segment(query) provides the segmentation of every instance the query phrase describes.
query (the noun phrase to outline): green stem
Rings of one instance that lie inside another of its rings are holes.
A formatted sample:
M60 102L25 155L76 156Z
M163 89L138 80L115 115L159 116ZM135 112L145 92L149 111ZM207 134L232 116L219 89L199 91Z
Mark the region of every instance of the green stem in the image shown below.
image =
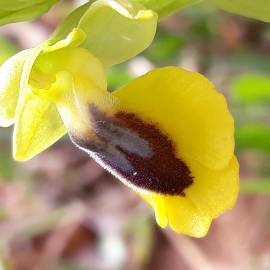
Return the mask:
M270 179L259 179L255 180L245 180L240 182L240 192L245 193L269 193L270 195Z

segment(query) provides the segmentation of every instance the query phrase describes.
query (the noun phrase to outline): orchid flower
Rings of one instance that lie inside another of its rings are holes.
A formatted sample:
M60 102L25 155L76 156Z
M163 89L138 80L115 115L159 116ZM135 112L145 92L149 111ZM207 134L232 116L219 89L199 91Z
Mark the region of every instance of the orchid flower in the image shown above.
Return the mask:
M174 231L200 238L207 233L212 220L234 205L238 192L238 163L234 155L234 121L228 110L224 96L217 92L213 84L200 74L175 67L157 68L142 76L113 92L108 91L104 69L133 57L147 47L154 37L157 19L156 13L125 1L99 0L91 4L87 4L76 10L56 31L48 41L35 48L22 51L3 64L0 71L0 126L9 126L14 124L13 151L14 159L23 161L30 159L50 146L67 132L72 142L87 153L101 165L145 200L153 207L157 222L162 228L169 224Z

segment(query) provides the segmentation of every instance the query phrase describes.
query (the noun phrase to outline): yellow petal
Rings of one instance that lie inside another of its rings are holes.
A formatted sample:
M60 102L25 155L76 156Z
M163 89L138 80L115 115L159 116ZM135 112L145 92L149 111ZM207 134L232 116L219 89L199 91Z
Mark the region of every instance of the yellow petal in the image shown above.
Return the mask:
M234 149L234 125L233 120L228 110L226 102L223 96L216 91L212 83L200 74L194 72L190 72L177 67L167 67L154 70L141 77L136 79L117 91L112 93L118 102L117 110L126 112L133 113L144 121L153 123L165 134L172 140L176 148L177 156L184 161L188 159L195 160L207 167L211 169L217 169L225 167L230 160Z
M201 237L205 236L209 229L213 217L207 215L202 212L187 198L180 196L172 196L156 194L152 192L147 193L149 194L140 194L154 209L157 223L163 228L168 224L174 231L195 237Z
M0 78L1 76L0 85L0 125L5 127L14 124L15 113L19 95L20 87L20 80L26 59L31 52L31 50L24 50L9 59L1 66L0 71Z
M157 222L163 229L169 223L173 230L195 237L203 237L208 231L212 219L216 217L225 211L231 209L235 203L239 189L239 169L237 160L234 156L226 168L218 171L210 170L196 162L190 163L191 169L194 176L194 181L192 185L185 190L185 196L171 196L159 194L152 192L147 192L139 193L139 195L149 203L154 209Z
M48 101L40 99L40 98L34 95L29 94L25 100L24 104L20 106L22 106L21 111L15 124L13 138L13 155L16 160L24 161L30 159L41 152L47 148L60 138L66 133L66 130L59 115L55 105Z
M168 222L167 213L164 201L164 196L159 194L151 193L153 192L148 192L142 193L138 192L139 197L140 196L150 204L153 208L155 212L156 221L160 227L164 228L167 226Z
M204 214L214 217L216 217L225 211L230 209L234 206L239 190L239 169L238 162L235 156L233 156L227 167L220 170L210 170L196 162L189 161L188 163L194 177L193 180L193 184L187 189L185 193L187 198L191 200Z
M209 229L212 219L212 218L208 216L203 213L187 199L183 197L177 196L165 196L165 205L167 212L169 223L174 231L179 232L195 237L201 237L205 236Z

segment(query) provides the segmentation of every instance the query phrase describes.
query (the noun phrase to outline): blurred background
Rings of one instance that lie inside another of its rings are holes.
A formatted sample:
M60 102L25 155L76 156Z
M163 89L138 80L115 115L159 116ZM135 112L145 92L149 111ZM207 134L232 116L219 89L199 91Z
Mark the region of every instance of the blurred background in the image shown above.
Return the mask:
M240 164L241 172L241 193L235 208L215 220L207 236L202 239L195 239L173 233L170 229L162 230L155 224L152 209L125 186L108 174L85 154L73 146L66 136L52 147L29 162L19 163L12 160L11 151L12 128L0 128L0 270L189 270L270 270L270 87L270 24L229 14L205 5L198 5L185 10L160 22L156 37L152 45L139 56L126 63L114 67L108 71L109 88L113 90L156 66L175 65L200 72L207 76L228 99L230 109L236 120L236 151ZM0 28L0 63L21 49L32 47L45 40L59 22L81 1L65 1L53 7L50 12L34 22L27 22L8 25Z

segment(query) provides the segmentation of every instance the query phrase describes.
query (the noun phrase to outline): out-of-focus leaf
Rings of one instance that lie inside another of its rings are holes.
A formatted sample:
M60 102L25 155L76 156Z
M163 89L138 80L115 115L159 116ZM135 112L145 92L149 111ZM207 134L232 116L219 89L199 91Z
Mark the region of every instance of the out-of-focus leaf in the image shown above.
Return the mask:
M270 1L268 0L206 0L209 2L227 11L244 16L268 22L270 22Z
M172 13L180 10L187 7L198 3L202 1L203 0L132 0L133 2L137 2L141 4L147 8L151 9L158 13L161 17Z
M270 125L266 126L262 124L245 124L247 125L236 127L235 137L237 150L239 151L247 149L253 149L262 151L266 152L270 152Z
M108 86L109 89L112 90L119 87L119 86L127 84L132 78L131 74L129 74L129 73L126 66L122 64L119 65L111 67L106 71Z
M234 79L232 86L233 94L236 99L240 101L248 103L259 102L269 102L270 100L270 76L261 75L249 74L244 74Z
M167 34L159 34L156 36L158 36L149 48L149 49L145 51L145 56L150 59L153 63L158 64L156 65L161 64L163 65L168 62L171 64L172 60L176 60L176 65L178 60L179 60L177 56L180 50L183 45L184 41L180 36L178 36Z
M7 1L0 1L0 25L22 21L28 20L32 20L40 16L48 11L50 7L60 1L61 0L31 0L33 1L26 0L20 1L22 0L11 0Z
M238 70L244 71L248 73L255 72L260 72L269 73L270 67L270 58L267 54L263 55L255 52L247 51L242 51L239 53L234 53L228 56L228 60L230 65Z

